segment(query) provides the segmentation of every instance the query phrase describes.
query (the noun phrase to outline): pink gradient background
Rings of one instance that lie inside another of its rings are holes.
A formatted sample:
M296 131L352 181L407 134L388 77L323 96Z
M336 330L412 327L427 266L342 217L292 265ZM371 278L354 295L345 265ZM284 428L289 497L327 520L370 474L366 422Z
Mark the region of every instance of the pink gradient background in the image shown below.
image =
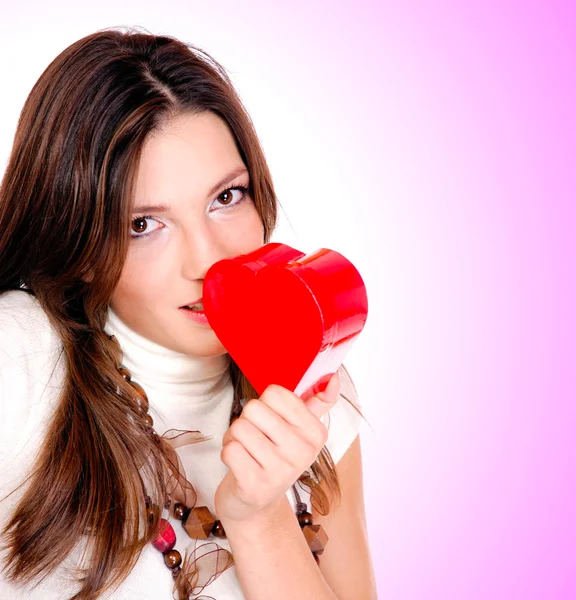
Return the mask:
M99 28L125 24L146 26L152 33L168 33L204 47L231 71L263 142L281 201L299 239L283 223L274 238L310 252L318 247L335 248L356 263L368 286L370 309L367 325L346 362L354 376L370 427L362 430L366 509L380 600L566 600L576 598L576 267L576 4L567 2L335 1L272 3L261 0L204 2L166 0L161 3L101 0L97 10L62 0L3 5L0 44L9 91L3 95L2 156L7 156L10 136L26 94L47 63L73 41Z
M382 119L382 139L365 171L379 170L380 217L371 219L374 240L390 218L395 223L394 255L384 258L382 276L386 281L389 269L400 268L402 285L386 294L403 294L403 341L385 375L389 375L382 404L369 415L379 434L370 443L367 488L372 544L381 598L398 600L563 599L576 598L576 329L575 325L576 191L576 5L551 3L443 2L374 3L362 26L371 54L361 54L378 86L358 118ZM386 319L382 344L400 340L397 312Z

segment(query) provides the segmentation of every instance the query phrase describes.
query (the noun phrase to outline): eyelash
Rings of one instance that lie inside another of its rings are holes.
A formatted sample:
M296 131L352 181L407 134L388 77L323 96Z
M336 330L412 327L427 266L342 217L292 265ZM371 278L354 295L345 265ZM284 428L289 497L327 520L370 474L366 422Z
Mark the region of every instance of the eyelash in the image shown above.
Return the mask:
M216 198L225 193L230 191L237 190L242 192L242 197L237 201L233 204L229 205L224 205L218 210L223 210L235 208L245 200L250 191L250 187L248 187L241 185L230 187L223 190L217 194ZM135 222L141 220L150 219L154 219L154 216L150 215L143 215L135 217L131 222L131 226ZM148 237L156 232L154 231L151 232L137 235L131 234L131 239L140 239Z

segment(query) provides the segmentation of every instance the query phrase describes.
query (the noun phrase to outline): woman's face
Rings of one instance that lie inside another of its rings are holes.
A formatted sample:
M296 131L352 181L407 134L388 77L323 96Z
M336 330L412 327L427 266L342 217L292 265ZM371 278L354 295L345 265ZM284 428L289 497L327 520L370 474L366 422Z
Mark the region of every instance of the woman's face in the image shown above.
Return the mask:
M211 113L196 115L181 115L150 136L144 146L137 177L131 227L132 241L120 280L111 299L111 307L128 326L148 339L181 353L199 356L216 356L226 352L210 326L198 323L188 317L180 308L202 297L203 278L210 266L219 260L250 252L262 246L264 235L263 225L252 198L240 190L224 191L235 186L249 186L250 179L233 137L224 121Z

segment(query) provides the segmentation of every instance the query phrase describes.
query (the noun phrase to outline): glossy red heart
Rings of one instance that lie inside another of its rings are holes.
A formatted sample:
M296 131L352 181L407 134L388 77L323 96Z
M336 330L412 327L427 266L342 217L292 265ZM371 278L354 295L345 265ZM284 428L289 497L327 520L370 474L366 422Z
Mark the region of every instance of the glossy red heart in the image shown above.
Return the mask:
M222 344L260 395L272 383L285 387L305 400L312 395L324 390L331 377L341 365L352 344L365 325L368 307L366 290L359 272L345 257L333 250L323 248L307 255L282 243L270 243L250 253L219 261L211 266L204 279L203 292L204 311L211 327Z

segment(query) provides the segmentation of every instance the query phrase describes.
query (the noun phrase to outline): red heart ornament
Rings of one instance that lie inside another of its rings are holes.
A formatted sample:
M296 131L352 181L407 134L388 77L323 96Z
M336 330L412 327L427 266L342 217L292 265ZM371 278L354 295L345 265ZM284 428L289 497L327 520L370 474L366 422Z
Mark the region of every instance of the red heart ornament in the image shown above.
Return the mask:
M368 306L365 285L359 273L352 263L336 251L322 248L308 255L281 243L269 243L250 253L219 261L211 266L204 279L203 290L204 310L209 324L222 344L260 396L269 384L279 384L304 399L324 390L331 377L338 369L366 322Z

